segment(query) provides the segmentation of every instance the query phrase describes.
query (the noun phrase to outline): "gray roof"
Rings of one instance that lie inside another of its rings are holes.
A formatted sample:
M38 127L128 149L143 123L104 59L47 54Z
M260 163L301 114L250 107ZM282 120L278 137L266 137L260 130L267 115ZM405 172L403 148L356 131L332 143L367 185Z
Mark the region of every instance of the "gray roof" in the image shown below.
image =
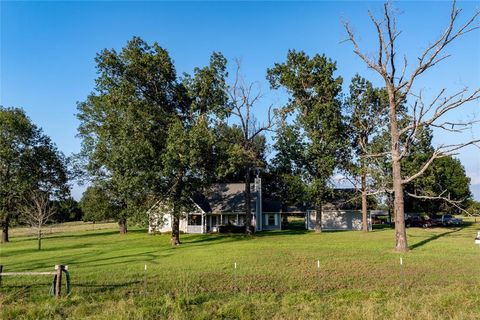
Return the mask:
M214 185L211 189L203 193L198 192L192 196L192 200L206 213L242 213L246 212L245 192L245 183L224 183ZM263 212L280 212L283 204L279 201L268 199L263 199L262 206ZM251 191L251 206L252 212L255 211L255 207L257 194L254 190L254 184L250 183Z
M245 187L245 183L230 183L228 184L218 184L214 185L212 189L208 193L207 191L205 195L210 207L210 212L245 212L246 208L245 193L244 194ZM256 194L254 191L254 184L250 184L251 190L251 207L253 211L255 208L255 204Z

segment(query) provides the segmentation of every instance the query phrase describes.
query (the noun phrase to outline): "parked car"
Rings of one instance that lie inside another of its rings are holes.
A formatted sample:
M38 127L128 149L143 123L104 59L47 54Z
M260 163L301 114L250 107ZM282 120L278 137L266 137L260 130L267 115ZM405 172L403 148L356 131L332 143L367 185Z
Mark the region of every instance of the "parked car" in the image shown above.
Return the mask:
M420 216L409 216L405 221L406 228L407 227L418 227L427 228L432 226L432 222L431 221L428 217Z
M455 217L449 214L444 214L446 215L439 216L432 218L432 221L433 225L450 226L454 226L461 225L463 224L463 220L459 218L455 218Z

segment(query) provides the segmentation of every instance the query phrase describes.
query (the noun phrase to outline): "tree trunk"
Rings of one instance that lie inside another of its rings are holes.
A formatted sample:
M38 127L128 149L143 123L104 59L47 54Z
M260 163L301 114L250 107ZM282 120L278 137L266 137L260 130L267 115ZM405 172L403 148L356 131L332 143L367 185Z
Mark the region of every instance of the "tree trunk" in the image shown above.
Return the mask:
M397 161L393 161L393 179L394 201L395 227L396 240L395 251L402 252L408 251L408 247L406 233L405 225L404 202L403 186L401 182L400 169L400 163Z
M250 168L246 168L245 181L245 206L246 217L245 222L246 228L245 232L249 235L253 234L254 230L253 226L252 228L251 199L250 178Z
M394 200L395 230L395 235L396 239L395 251L402 252L408 251L408 247L405 227L404 206L404 198L401 171L401 162L400 139L397 122L397 106L394 88L395 87L387 85L387 87L389 98L389 106L391 145L392 169Z
M7 214L4 219L3 223L2 224L2 231L1 242L4 243L9 242L9 218L8 214Z
M118 223L119 225L119 231L121 235L123 235L127 233L127 219L125 218L121 218Z
M365 173L362 173L361 180L362 196L361 194L362 200L362 227L364 232L368 232L369 230L368 226L367 207L367 198L366 181L366 177Z
M315 214L315 232L317 233L321 233L322 231L322 205L321 201L316 203L315 208L316 213Z
M172 224L171 245L173 246L176 246L180 244L180 237L179 226L180 222L179 220L179 216L174 210L174 214L172 216L173 221Z
M287 213L283 213L282 215L281 213L282 219L282 223L281 227L282 229L287 228L288 228L289 223L288 222L288 215Z
M38 246L38 250L41 250L41 246L42 234L40 227L37 234Z
M393 227L393 222L392 224L393 218L392 220L393 205L392 194L390 193L388 193L388 223L390 227Z

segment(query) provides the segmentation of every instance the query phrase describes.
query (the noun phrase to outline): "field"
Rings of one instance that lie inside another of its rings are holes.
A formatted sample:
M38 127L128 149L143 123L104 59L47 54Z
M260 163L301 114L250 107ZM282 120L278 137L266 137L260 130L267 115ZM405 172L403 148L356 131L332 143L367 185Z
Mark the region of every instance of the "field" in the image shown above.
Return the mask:
M114 224L97 225L94 230L92 224L76 224L51 228L43 243L43 251L37 251L35 239L22 229L13 231L10 243L1 245L0 264L4 265L4 271L52 271L54 264L68 264L71 275L72 290L69 296L57 300L47 295L52 281L52 276L24 277L3 277L0 289L0 318L5 319L163 319L429 319L480 319L480 248L475 246L473 240L480 226L471 222L462 228L408 229L411 251L403 255L393 252L393 229L379 229L367 234L353 231L316 234L299 229L260 233L251 238L240 235L182 235L183 244L175 248L170 247L168 235L148 235L145 230L133 229L125 236L119 236ZM403 267L398 263L403 257ZM316 269L320 260L320 272Z

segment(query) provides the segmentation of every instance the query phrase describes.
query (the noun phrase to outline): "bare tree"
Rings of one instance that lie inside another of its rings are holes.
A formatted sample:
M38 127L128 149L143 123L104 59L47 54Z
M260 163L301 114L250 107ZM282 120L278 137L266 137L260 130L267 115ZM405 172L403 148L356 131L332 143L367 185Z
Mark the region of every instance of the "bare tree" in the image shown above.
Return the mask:
M50 200L50 196L48 192L38 190L31 192L29 197L26 202L25 206L22 209L22 217L25 222L32 228L36 231L38 243L38 250L41 250L42 229L50 219L56 211L52 205Z
M255 117L252 109L262 97L262 93L258 83L254 82L250 83L246 83L240 72L241 64L239 60L235 60L236 66L236 70L234 79L234 83L230 87L228 92L230 107L230 113L237 118L242 132L242 137L241 146L243 150L243 161L245 173L244 179L245 183L246 221L245 221L247 234L253 233L251 217L251 188L250 186L251 172L256 165L259 159L255 151L255 139L264 132L272 129L274 122L274 117L272 113L272 105L268 109L266 122L260 124Z
M390 148L390 153L392 168L392 189L394 202L396 241L395 250L400 252L407 251L408 247L405 228L404 209L404 186L423 174L435 159L455 154L459 149L469 145L475 145L479 147L480 140L473 140L456 144L442 144L437 147L430 158L422 165L418 171L410 176L403 176L401 171L402 161L409 153L409 148L415 140L417 132L422 128L437 128L452 132L459 132L471 127L477 121L453 122L444 120L445 114L453 111L465 104L480 98L480 88L470 91L466 88L451 95L446 95L446 89L441 90L428 104L424 100L421 93L414 93L412 87L416 81L424 72L450 56L444 53L445 49L454 41L464 35L478 28L475 24L480 12L476 12L472 17L463 24L457 27L457 20L461 12L453 1L449 22L441 36L425 49L419 57L412 71L407 73L408 62L406 57L403 58L403 66L400 72L397 66L397 58L396 46L398 37L401 32L397 30L395 13L390 3L384 3L383 18L377 19L370 11L369 16L375 27L378 38L378 50L375 56L371 57L361 51L359 44L352 28L348 23L344 23L349 40L353 45L354 51L368 66L379 74L385 82L389 102ZM405 102L410 102L408 123L400 125L398 111Z

